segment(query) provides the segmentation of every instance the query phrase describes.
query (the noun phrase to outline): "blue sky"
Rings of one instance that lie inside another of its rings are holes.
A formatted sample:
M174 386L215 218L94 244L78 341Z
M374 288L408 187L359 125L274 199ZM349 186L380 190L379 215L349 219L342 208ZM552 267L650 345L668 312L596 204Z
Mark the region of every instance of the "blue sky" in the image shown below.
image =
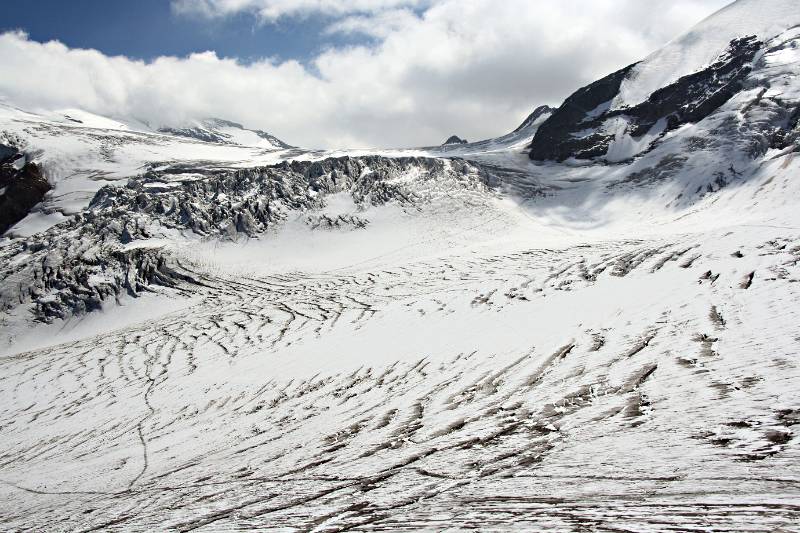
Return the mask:
M176 13L168 0L27 0L3 2L0 18L0 31L20 29L28 33L31 39L38 41L58 40L72 48L94 48L108 55L124 55L134 59L148 60L165 55L185 56L191 53L213 50L220 56L238 58L245 62L265 57L274 57L280 60L295 59L304 62L320 53L325 47L350 45L365 41L366 37L338 34L325 34L324 29L333 21L329 15L285 17L273 22L260 20L248 12L233 13L227 16L210 18L199 15Z
M272 133L291 144L311 148L354 148L438 145L453 134L473 141L511 132L533 109L542 104L557 105L582 86L644 57L731 0L23 0L6 0L0 9L0 100L31 111L78 109L121 120L132 118L161 126L181 126L200 118L221 117Z

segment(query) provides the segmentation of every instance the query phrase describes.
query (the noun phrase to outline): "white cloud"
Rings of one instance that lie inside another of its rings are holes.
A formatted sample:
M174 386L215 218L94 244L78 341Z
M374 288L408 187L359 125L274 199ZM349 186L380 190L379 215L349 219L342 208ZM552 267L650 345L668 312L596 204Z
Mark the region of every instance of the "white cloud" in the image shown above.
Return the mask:
M412 2L247 0L202 0L210 12L230 13L258 6L260 16L278 17L292 12L287 5L305 6L305 15L339 9L328 31L365 33L375 38L368 45L331 48L313 59L310 69L294 61L279 63L268 59L246 64L208 52L181 58L164 57L148 62L106 56L96 51L71 49L57 42L39 43L20 33L0 34L0 95L25 108L79 107L108 116L131 116L162 124L179 122L194 117L219 116L270 131L288 142L310 147L416 146L440 142L453 133L472 140L501 134L515 127L533 107L543 103L556 104L579 87L640 58L726 3L726 0L557 0L437 0L420 15L398 7Z
M365 14L374 13L389 9L418 6L429 3L429 0L172 0L171 4L174 11L180 14L194 14L210 18L222 17L241 12L249 12L266 21L273 21L286 16L301 16L309 14L323 14L331 16L342 16L357 13Z
M351 15L337 19L327 26L325 34L367 35L375 38L386 39L394 33L416 25L419 21L418 16L412 11L408 9L391 9L368 15L361 14L357 15Z

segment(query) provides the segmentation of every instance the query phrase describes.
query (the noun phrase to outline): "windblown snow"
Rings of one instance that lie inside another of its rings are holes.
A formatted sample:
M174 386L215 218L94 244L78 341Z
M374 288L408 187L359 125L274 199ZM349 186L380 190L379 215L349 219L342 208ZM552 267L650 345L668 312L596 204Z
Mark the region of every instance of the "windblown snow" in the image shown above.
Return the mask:
M703 119L633 141L620 135L614 157L559 163L530 161L526 146L555 110L541 107L513 134L473 143L394 151L311 151L245 140L211 141L72 111L48 113L0 107L0 143L14 143L40 161L54 187L36 210L10 230L0 245L0 513L3 530L90 531L377 531L511 530L546 531L795 531L800 520L800 359L800 77L800 32L793 27L793 1L739 1L640 64L617 96L627 105L715 59L736 36L759 35L760 53L740 90Z

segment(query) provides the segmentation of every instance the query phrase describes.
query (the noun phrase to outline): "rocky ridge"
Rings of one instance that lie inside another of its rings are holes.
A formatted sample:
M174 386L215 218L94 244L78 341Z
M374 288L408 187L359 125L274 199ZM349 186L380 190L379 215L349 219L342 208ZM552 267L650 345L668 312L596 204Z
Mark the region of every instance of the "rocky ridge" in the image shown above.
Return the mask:
M622 83L637 64L630 65L575 92L540 127L530 146L530 158L536 160L596 159L603 158L615 161L629 158L637 152L614 154L611 146L625 136L639 140L654 141L666 132L674 130L685 124L698 122L712 113L745 87L745 80L753 69L753 61L765 45L752 37L742 37L732 41L727 51L704 70L682 77L677 81L652 93L645 102L630 108L611 109L611 102L618 93Z
M443 143L442 144L443 146L457 144L468 144L468 141L457 136L456 135L452 135Z

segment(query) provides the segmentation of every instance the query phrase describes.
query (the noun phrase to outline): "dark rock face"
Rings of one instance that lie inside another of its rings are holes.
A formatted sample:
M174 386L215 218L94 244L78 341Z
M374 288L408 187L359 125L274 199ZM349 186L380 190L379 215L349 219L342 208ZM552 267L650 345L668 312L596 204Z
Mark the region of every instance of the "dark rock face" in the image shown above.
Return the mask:
M635 65L630 65L595 82L579 90L569 97L565 101L539 128L531 144L530 157L535 160L555 160L562 161L570 157L586 159L604 154L609 142L603 134L594 132L582 138L576 138L573 134L591 127L590 122L596 129L604 121L597 118L591 118L591 113L613 99L618 93L623 80Z
M17 149L13 148L13 147L0 144L0 164L3 164L19 153Z
M546 114L551 114L556 111L556 109L546 105L543 105L538 107L529 115L526 118L512 133L517 133L530 126L536 122L540 117Z
M462 144L466 144L469 142L465 139L461 139L459 136L454 135L450 137L441 145Z
M778 127L772 134L770 141L770 147L774 148L783 149L795 144L800 138L800 105L789 114L784 127Z
M12 226L24 218L36 204L40 203L51 187L36 164L26 160L26 156L11 146L0 145L0 236Z
M647 101L630 108L607 110L608 104L618 94L621 84L635 65L627 67L581 89L568 98L556 112L541 125L530 147L530 158L536 160L592 159L605 155L616 134L604 127L609 119L618 118L624 121L625 134L635 138L650 132L661 121L666 132L685 124L700 121L717 109L742 89L744 79L752 70L752 62L762 45L754 36L732 40L727 51L706 69L683 77L675 82L652 93Z

